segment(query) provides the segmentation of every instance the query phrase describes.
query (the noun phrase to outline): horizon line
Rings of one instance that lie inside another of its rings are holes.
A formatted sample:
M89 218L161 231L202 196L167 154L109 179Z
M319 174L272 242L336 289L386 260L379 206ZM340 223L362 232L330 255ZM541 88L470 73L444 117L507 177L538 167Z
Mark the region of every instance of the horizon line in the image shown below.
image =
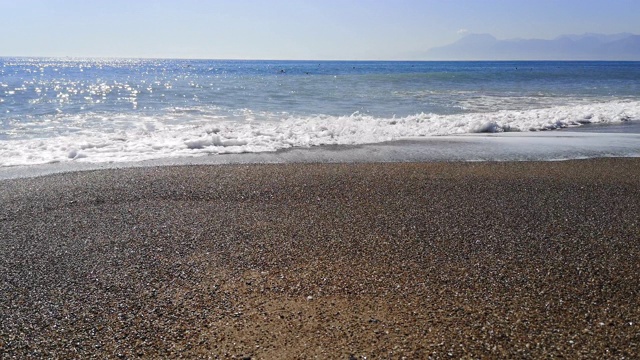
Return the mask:
M480 59L380 59L313 59L259 58L216 58L194 57L140 57L110 56L55 56L39 55L35 56L25 55L0 55L0 59L9 59L13 58L22 59L34 58L37 59L52 59L76 61L79 60L176 60L199 61L274 61L297 62L640 62L640 59L633 60L627 59Z

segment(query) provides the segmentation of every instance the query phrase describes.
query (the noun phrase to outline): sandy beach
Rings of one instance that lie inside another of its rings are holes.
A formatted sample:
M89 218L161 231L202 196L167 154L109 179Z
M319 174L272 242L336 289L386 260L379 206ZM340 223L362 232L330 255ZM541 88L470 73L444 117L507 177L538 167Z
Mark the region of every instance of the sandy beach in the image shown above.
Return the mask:
M445 358L639 358L640 348L640 158L614 158L555 162L475 162L338 164L202 165L99 170L0 181L0 358L292 358L392 359Z

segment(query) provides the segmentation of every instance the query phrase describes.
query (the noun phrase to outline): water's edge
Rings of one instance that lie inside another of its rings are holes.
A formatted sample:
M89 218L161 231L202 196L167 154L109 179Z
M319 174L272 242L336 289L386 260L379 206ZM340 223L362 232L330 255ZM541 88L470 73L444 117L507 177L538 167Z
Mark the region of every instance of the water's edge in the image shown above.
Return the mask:
M135 162L93 163L85 162L69 162L27 166L0 167L0 179L32 177L58 173L106 169L187 165L256 164L302 163L352 163L375 162L441 162L464 161L551 161L609 157L640 157L640 124L632 124L610 125L606 127L582 127L577 131L554 131L522 133L474 134L450 136L426 137L373 144L355 145L330 145L305 148L294 148L272 152L215 155L192 157L168 158ZM617 127L625 127L623 132Z

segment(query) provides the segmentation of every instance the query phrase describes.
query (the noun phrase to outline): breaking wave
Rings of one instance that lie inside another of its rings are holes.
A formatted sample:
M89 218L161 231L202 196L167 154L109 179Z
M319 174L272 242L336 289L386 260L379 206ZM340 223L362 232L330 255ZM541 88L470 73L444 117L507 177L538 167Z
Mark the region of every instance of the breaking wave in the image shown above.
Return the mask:
M308 147L328 144L347 145L374 143L420 137L471 133L550 130L592 123L615 123L640 120L640 101L614 101L608 102L523 110L506 110L491 112L444 115L423 113L399 118L383 118L357 113L346 116L317 115L313 116L298 116L283 114L263 114L257 119L252 115L228 117L207 109L191 109L167 112L163 115L147 116L126 114L98 117L94 114L78 114L68 118L52 118L46 123L55 128L55 121L78 124L72 130L54 137L41 137L7 132L0 134L6 141L0 141L0 166L26 165L68 161L107 162L137 161L161 158L233 153L266 152L295 147ZM33 121L39 125L43 121Z

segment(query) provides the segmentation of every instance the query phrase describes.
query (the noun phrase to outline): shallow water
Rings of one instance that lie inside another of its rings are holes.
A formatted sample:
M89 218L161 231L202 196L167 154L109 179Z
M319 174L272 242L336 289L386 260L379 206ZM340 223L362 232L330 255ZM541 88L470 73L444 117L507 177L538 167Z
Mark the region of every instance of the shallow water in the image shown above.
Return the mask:
M0 63L0 166L26 165L59 162L122 162L231 153L255 153L321 145L358 145L421 137L476 133L549 130L591 124L636 124L640 119L640 62L349 62L269 61L45 59L3 58Z

